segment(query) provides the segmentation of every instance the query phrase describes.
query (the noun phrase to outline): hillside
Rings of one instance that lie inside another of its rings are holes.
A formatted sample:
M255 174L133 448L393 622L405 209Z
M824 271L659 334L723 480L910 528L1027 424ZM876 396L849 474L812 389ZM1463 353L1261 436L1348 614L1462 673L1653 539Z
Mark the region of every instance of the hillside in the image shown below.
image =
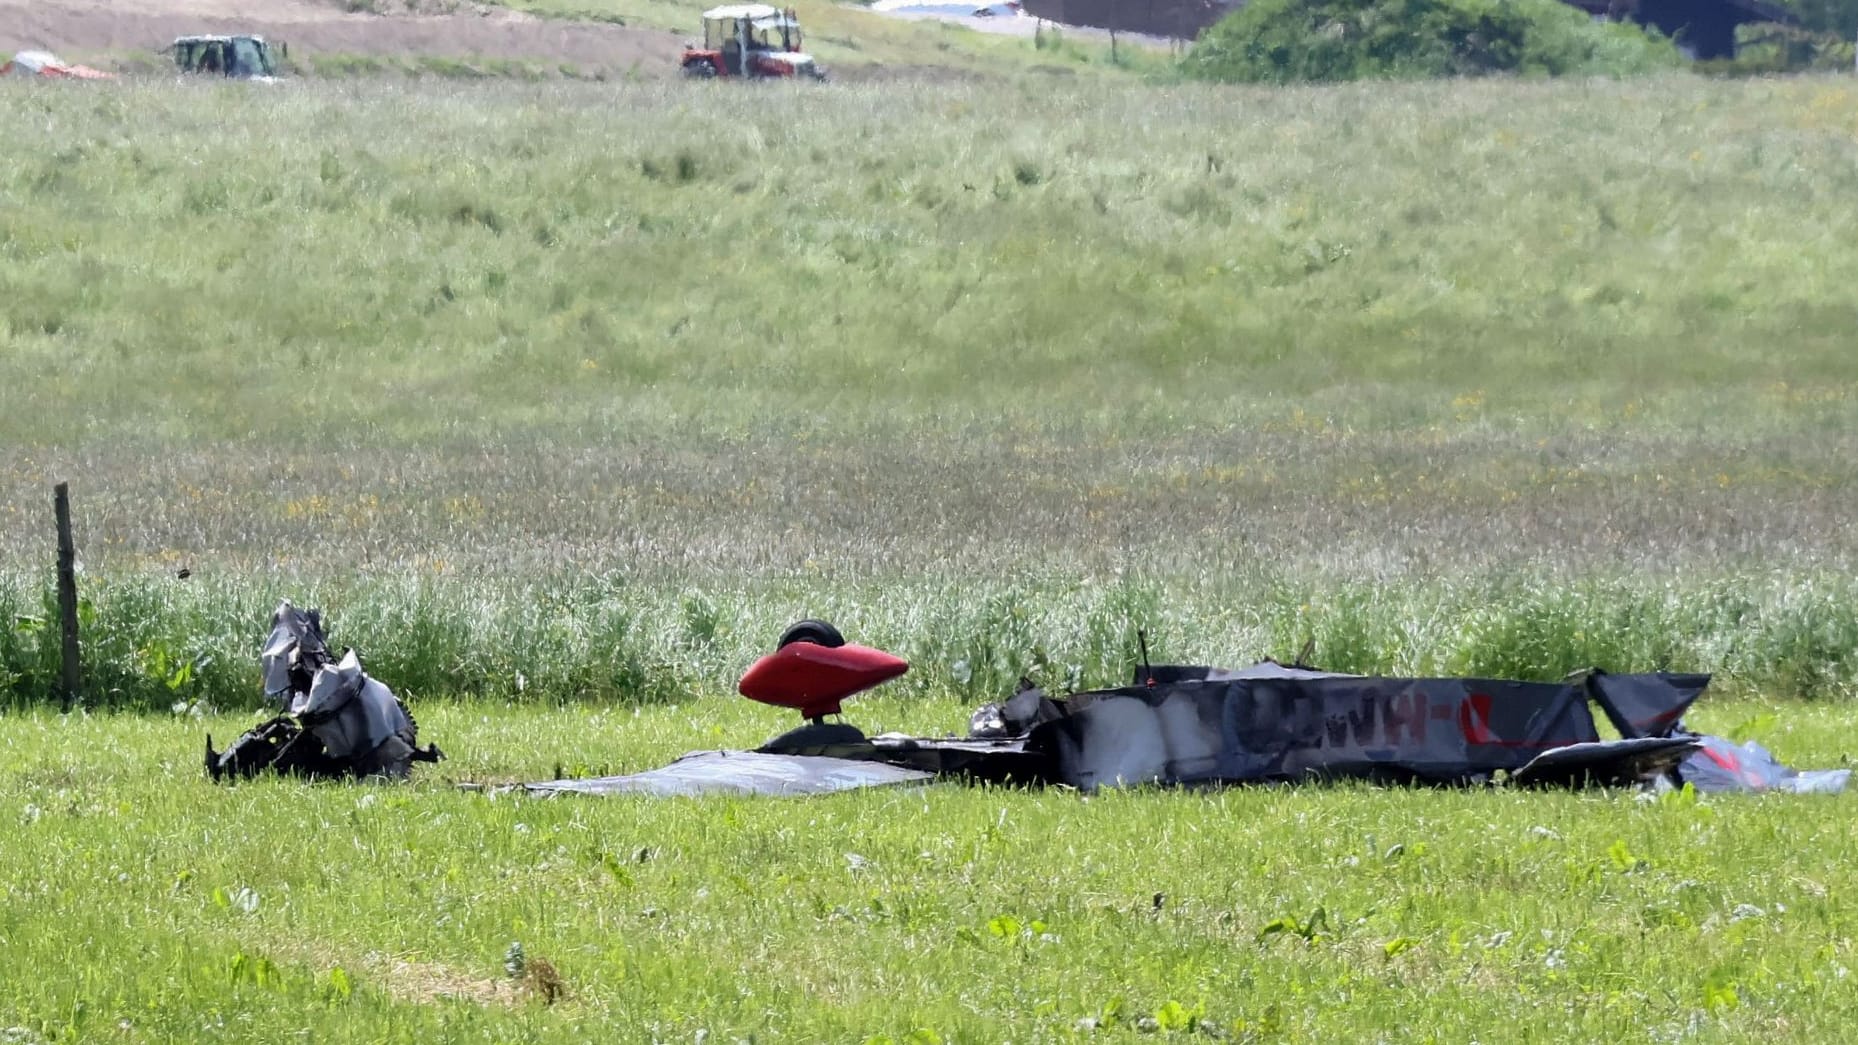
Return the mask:
M535 78L667 79L677 76L677 57L685 41L701 34L701 3L674 3L667 0L514 0L506 4L435 0L180 0L0 0L0 53L32 47L101 58L119 68L159 70L155 51L185 33L256 33L289 43L295 72L331 76L373 72L468 77L499 75ZM1032 40L1002 38L935 23L902 22L838 4L803 1L797 6L812 34L807 45L843 79L999 76L1035 71L1067 75L1119 70L1107 62L1108 45L1071 40L1056 48L1040 48Z
M376 645L414 634L479 634L482 640L425 667L450 686L486 686L485 657L556 663L560 690L589 686L592 631L519 623L573 604L623 627L643 657L692 628L710 664L802 606L835 605L893 641L973 664L981 692L1036 655L1106 666L1122 655L1135 611L1199 656L1292 651L1313 628L1331 662L1359 668L1448 664L1548 676L1590 663L1712 666L1781 691L1829 692L1858 681L1857 530L1858 359L1851 352L1858 102L1843 79L1718 83L1681 75L1638 82L1440 83L1331 89L1136 88L1084 83L1062 93L959 84L700 89L688 84L412 84L255 92L153 83L82 92L11 83L0 129L20 160L0 173L6 324L0 335L0 498L11 518L36 519L52 475L74 478L98 575L126 578L123 609L185 598L193 635L227 635L281 576L350 587L349 612L380 621ZM42 531L23 525L2 552L23 570L43 560ZM468 603L474 623L456 632L431 615ZM406 598L434 631L394 627Z

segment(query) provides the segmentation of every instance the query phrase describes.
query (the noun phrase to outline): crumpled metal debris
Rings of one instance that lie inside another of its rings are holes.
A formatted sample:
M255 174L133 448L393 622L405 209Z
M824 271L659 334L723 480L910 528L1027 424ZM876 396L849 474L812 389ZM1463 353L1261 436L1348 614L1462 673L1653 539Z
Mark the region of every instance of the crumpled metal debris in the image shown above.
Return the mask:
M260 653L266 697L281 712L242 735L223 752L214 751L211 735L206 740L205 766L213 781L249 777L265 772L316 778L407 778L412 762L436 762L445 756L435 744L421 750L417 743L417 724L396 695L386 685L364 674L358 655L350 648L338 662L328 651L319 610L302 611L285 599L273 614L273 628Z
M1698 736L1699 748L1677 768L1676 779L1693 785L1697 791L1782 791L1796 793L1836 793L1844 791L1850 783L1851 769L1798 771L1782 764L1763 746L1752 741L1740 744L1716 736Z
M665 797L720 793L779 795L817 794L871 787L926 782L936 774L876 761L805 755L782 755L736 751L701 751L688 754L666 766L650 772L617 777L555 780L524 785L530 792L602 794L638 793Z
M1188 665L1143 665L1130 686L1051 697L1026 679L1012 698L975 711L966 737L867 736L857 728L818 717L751 752L694 753L662 769L568 785L558 781L528 786L547 791L795 794L865 786L846 767L879 764L936 777L1036 786L1059 785L1083 790L1134 785L1201 786L1359 779L1389 783L1537 787L1646 787L1691 785L1701 791L1840 791L1849 784L1849 770L1796 773L1762 749L1692 732L1682 727L1683 714L1708 686L1709 675L1662 672L1616 675L1593 669L1552 684L1497 679L1364 677L1266 661L1237 670ZM1597 706L1618 733L1618 739L1602 739L1593 711ZM784 704L784 696L760 694L755 699Z

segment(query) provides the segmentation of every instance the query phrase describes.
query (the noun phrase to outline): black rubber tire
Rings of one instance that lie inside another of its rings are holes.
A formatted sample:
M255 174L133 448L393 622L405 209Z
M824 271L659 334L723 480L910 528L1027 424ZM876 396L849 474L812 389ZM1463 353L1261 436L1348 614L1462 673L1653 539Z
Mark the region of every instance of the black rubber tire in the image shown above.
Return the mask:
M859 760L872 758L875 752L873 747L862 731L848 724L838 723L809 722L772 739L757 749L758 754L813 755Z
M834 648L846 645L845 639L833 625L825 621L814 619L803 619L792 625L783 632L777 645L777 650L795 642L808 642L828 648Z

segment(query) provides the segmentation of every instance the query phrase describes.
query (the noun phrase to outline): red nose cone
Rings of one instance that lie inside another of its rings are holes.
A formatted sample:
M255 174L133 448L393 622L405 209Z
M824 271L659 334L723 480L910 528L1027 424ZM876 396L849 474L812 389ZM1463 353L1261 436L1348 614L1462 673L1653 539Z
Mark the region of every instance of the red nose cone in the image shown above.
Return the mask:
M801 641L789 643L770 655L760 658L744 675L737 686L741 694L759 702L797 709L808 719L841 712L841 700L906 673L908 662L884 651L852 644L832 647Z

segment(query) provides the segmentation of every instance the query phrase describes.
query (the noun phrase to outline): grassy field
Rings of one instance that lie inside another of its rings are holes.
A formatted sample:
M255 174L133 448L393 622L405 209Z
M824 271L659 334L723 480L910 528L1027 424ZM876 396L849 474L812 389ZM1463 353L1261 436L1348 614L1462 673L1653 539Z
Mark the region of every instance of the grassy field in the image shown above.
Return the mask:
M1294 1040L1838 1040L1852 1019L1849 843L1842 802L1314 789L1079 797L942 788L801 802L528 802L454 791L448 782L633 770L696 747L756 743L787 722L724 694L790 619L817 612L915 664L891 694L853 709L866 726L949 731L1024 671L1057 688L1125 678L1142 628L1162 658L1233 664L1316 641L1316 660L1344 669L1550 676L1585 665L1718 671L1698 724L1759 738L1796 765L1839 764L1858 682L1857 357L1849 351L1858 269L1858 94L1842 79L1447 84L1266 91L1081 82L1061 93L1031 74L971 84L732 90L733 85L319 83L266 92L168 83L92 91L0 84L0 660L2 879L0 1035L15 1040L566 1040L1025 1041L1182 1028ZM265 615L281 596L317 604L455 758L407 789L207 786L195 752L249 724ZM73 483L93 704L157 714L51 715L50 484ZM501 974L511 940L554 966L568 993L550 1006Z
M928 661L919 685L950 692L953 660L989 663L989 688L1032 665L1094 683L1125 672L1135 628L1148 625L1167 655L1195 660L1289 654L1311 637L1326 662L1366 670L1483 670L1551 677L1599 658L1609 669L1703 668L1771 694L1844 695L1854 681L1854 496L1853 215L1858 96L1840 79L1716 83L1678 77L1655 81L1261 90L915 86L738 91L722 85L428 87L375 82L266 92L157 85L87 93L9 87L2 127L20 158L0 173L0 561L8 606L32 616L45 597L50 483L73 481L90 594L120 700L166 706L146 661L210 658L222 673L249 671L249 640L278 596L318 602L418 692L499 690L527 663L539 697L615 696L601 648L647 663L683 663L717 689L792 616L826 609ZM17 694L43 696L37 639L16 630L0 646ZM439 634L455 611L472 649Z
M556 753L572 753L568 773L650 766L700 744L749 744L767 735L774 713L745 704L688 709L541 711L480 705L421 708L422 730L459 756L407 789L257 783L225 791L202 781L195 755L203 729L232 732L244 719L23 715L0 717L0 816L7 825L0 1029L12 1041L682 1041L958 1042L1116 1040L1150 1031L1242 1041L1836 1041L1858 1016L1852 989L1854 854L1845 801L1826 799L1406 791L1353 788L1077 795L938 787L803 800L528 799L451 790L445 781L551 777ZM1731 702L1698 719L1823 764L1843 748L1850 715L1832 704L1773 711ZM878 701L869 714L892 725L939 729L966 712L960 704ZM511 980L503 966L512 941L554 975Z

